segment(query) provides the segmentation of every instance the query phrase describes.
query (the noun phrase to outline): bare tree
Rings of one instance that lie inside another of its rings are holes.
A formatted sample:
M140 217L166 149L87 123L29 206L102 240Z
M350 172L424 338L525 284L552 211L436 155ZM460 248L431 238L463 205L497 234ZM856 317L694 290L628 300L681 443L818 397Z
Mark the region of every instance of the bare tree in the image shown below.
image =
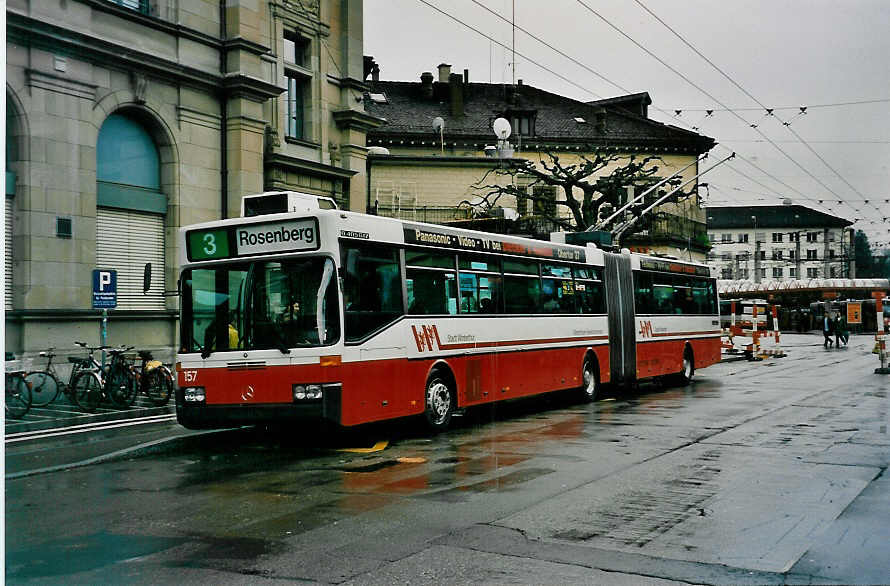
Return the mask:
M663 162L659 156L618 155L597 150L593 155L581 155L579 160L566 165L557 154L546 152L546 158L537 162L527 159L506 159L501 166L491 169L473 187L478 196L473 202L465 200L460 205L471 207L476 215L490 215L505 195L528 201L549 220L569 231L584 231L600 219L600 214L615 210L624 203L628 186L634 186L637 193L641 193L664 179L658 176L660 168L655 162ZM682 183L682 179L678 177L667 182L630 209L630 213L638 213L654 201ZM536 186L553 186L562 190L566 199L556 199L544 190L536 190ZM695 193L693 189L689 191L679 191L664 202L682 201ZM625 237L646 227L648 222L640 222L626 233ZM492 181L492 177L511 177L504 186ZM515 180L518 175L528 178L528 183L519 186ZM568 208L570 216L559 212L562 207ZM625 162L606 172L609 165Z

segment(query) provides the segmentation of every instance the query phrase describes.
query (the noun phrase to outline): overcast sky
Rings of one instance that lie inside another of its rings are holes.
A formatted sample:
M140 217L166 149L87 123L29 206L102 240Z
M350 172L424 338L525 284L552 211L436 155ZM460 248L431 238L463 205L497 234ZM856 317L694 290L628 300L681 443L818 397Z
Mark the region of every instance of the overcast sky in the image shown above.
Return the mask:
M879 250L890 242L890 6L890 0L515 0L516 77L526 84L584 101L646 90L654 101L649 111L652 118L713 137L718 143L705 167L736 151L739 157L701 178L710 185L711 204L775 204L784 198L855 221ZM444 61L457 73L469 68L470 82L511 83L513 0L365 0L364 53L375 57L383 80L418 80L422 71L433 71ZM439 12L436 8L475 28L479 33ZM776 108L771 117L764 108Z

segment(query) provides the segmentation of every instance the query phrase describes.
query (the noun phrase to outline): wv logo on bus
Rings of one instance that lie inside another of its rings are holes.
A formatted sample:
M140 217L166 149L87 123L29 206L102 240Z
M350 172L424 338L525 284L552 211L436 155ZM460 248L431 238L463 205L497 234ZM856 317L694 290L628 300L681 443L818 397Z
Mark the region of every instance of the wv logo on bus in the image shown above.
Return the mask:
M441 345L436 325L426 326L420 326L420 329L412 325L412 329L416 344L419 352L429 351L433 351L441 346Z
M640 324L641 328L639 333L642 338L651 338L653 335L653 331L651 321L647 320L648 321L641 321Z

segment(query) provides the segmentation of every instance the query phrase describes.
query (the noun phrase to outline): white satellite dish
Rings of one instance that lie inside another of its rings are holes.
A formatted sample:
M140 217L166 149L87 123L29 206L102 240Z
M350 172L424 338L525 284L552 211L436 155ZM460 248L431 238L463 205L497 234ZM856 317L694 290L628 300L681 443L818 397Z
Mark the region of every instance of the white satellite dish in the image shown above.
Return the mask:
M498 138L502 140L506 140L510 136L511 132L511 126L508 120L504 118L497 118L493 123L492 127L495 134Z
M441 132L444 127L444 119L441 117L436 116L438 117L433 118L432 125L435 131L440 132Z

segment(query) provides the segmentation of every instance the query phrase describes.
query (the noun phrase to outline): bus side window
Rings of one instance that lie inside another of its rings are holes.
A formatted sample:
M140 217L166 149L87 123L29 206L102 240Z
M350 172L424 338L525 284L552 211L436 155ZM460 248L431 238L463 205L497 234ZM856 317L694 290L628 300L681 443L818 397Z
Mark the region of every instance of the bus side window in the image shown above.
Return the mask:
M637 314L648 314L657 313L655 300L653 295L652 280L652 275L648 273L638 271L633 273L634 282L635 310Z
M415 315L453 314L457 312L457 304L454 296L457 289L454 285L455 277L454 272L435 271L412 268L407 268L406 273L408 297L408 313Z
M403 314L403 305L398 252L395 248L371 244L343 245L342 254L342 264L344 275L345 337L347 342L361 340L387 324L392 322Z

